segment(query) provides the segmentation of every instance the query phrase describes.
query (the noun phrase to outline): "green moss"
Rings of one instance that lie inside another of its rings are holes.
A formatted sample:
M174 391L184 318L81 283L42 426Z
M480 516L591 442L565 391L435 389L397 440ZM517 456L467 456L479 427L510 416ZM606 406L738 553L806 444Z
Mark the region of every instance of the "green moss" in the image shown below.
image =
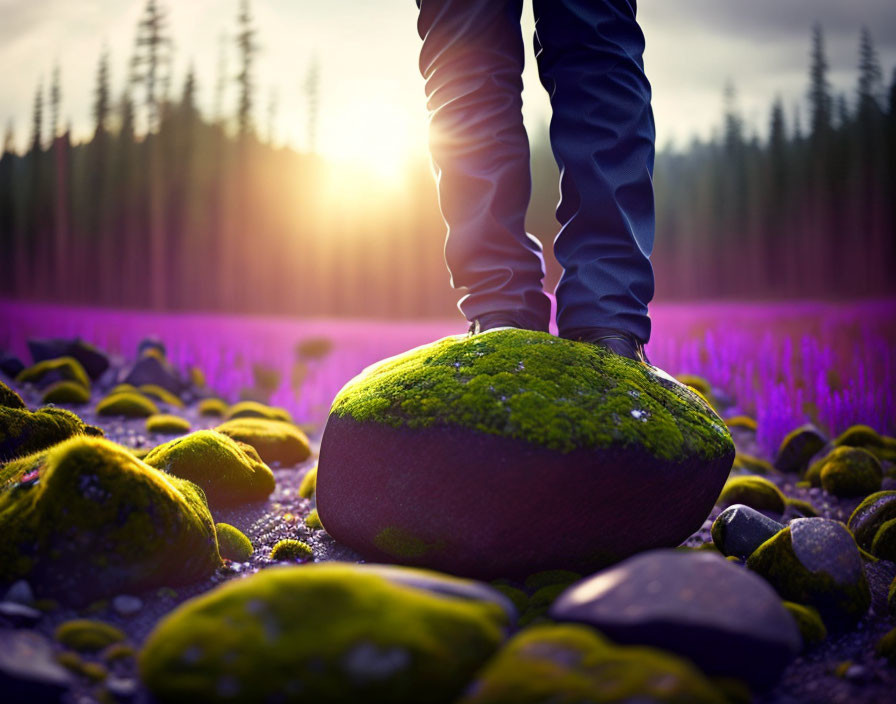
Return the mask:
M503 581L499 580L491 583L492 587L500 592L512 602L518 613L524 613L528 604L529 597L526 592Z
M311 456L310 444L306 435L292 424L283 421L255 418L240 418L227 421L216 428L217 431L254 447L263 460L268 463L278 462L284 465L293 465L304 461Z
M725 420L726 425L730 428L739 428L749 430L756 431L758 426L756 420L745 415L738 415L733 417L732 417Z
M275 489L274 475L267 465L251 457L230 437L211 430L201 430L170 441L155 448L144 458L146 464L192 482L201 487L212 506L228 506L263 500Z
M23 409L27 410L27 406L17 392L13 390L1 381L0 382L0 407L18 409Z
M73 673L86 678L94 682L99 682L106 679L108 672L104 666L98 663L84 661L77 653L69 651L63 651L55 655L55 658L58 663Z
M850 516L847 525L852 532L859 546L870 551L875 536L882 525L888 521L896 518L896 491L880 491L866 497L857 507Z
M827 630L817 610L811 607L788 601L784 601L783 604L793 617L799 629L804 645L804 649L818 644L825 640L827 636Z
M299 486L298 493L300 497L308 499L312 498L316 490L317 472L317 464L305 473Z
M122 383L117 385L110 390L108 395L111 395L121 393L139 393L139 390L134 385L127 383Z
M139 659L141 678L159 702L199 701L249 703L278 700L407 704L448 704L455 701L474 674L501 643L507 614L495 603L453 598L393 583L375 573L353 565L326 563L296 567L270 568L245 579L232 581L184 604L163 619L148 638Z
M781 472L793 472L801 474L805 471L810 459L825 446L826 440L812 424L805 424L794 429L784 437L780 445L773 465Z
M188 378L193 387L200 389L205 388L207 383L205 375L201 368L194 366L190 366L188 370Z
M27 410L4 407L0 407L0 463L40 451L76 435L87 435L102 436L102 431L98 428L85 424L76 414L64 409L51 407L43 408L33 412ZM0 481L5 483L8 473L0 470Z
M129 659L134 657L136 653L134 647L124 643L116 643L109 646L102 651L102 658L107 662L115 662Z
M815 486L821 485L826 491L838 497L865 496L880 489L883 473L880 462L869 452L861 448L844 446L835 448L823 458L812 464L806 474L806 478Z
M90 401L90 394L89 390L77 382L69 381L59 381L49 386L44 392L42 398L42 403L84 404Z
M228 412L229 404L225 401L218 398L208 398L200 401L198 407L199 414L203 416L212 416L223 417Z
M889 613L892 617L896 618L896 578L894 578L890 585L888 592L887 604Z
M138 387L139 392L148 397L162 403L178 408L183 408L184 404L178 397L166 389L158 385L152 384L145 384Z
M734 467L739 467L753 474L762 475L773 475L778 473L770 462L745 453L738 452L735 456L734 463Z
M293 419L289 412L282 408L269 406L255 401L242 401L229 408L227 415L227 419L248 418L256 418L281 421L291 423Z
M65 647L81 652L97 652L112 644L124 641L127 636L118 628L100 621L81 619L64 622L55 631L55 639Z
M168 414L156 414L146 419L146 428L147 432L164 434L175 434L188 433L191 428L189 421L179 416Z
M679 382L688 386L697 391L704 398L709 399L712 395L712 391L710 383L703 377L695 374L678 374L675 377Z
M276 561L289 561L306 560L312 557L312 550L307 544L301 541L292 539L284 539L279 541L273 546L270 556L271 560Z
M46 384L49 377L55 380L67 380L75 382L81 385L86 389L90 389L90 380L81 363L73 357L68 356L42 361L21 371L16 377L16 381L20 383L29 383L41 386Z
M890 664L896 666L896 627L881 638L876 645L876 650L877 654L887 659Z
M380 531L373 539L373 543L379 550L396 559L410 559L422 557L431 551L440 547L439 543L433 544L427 543L423 539L400 528L392 526L388 526Z
M324 528L319 516L317 509L315 507L308 515L304 520L304 524L309 528L313 530L321 530Z
M9 583L21 577L41 586L42 594L82 603L107 595L169 584L181 584L205 578L220 564L213 523L201 490L191 483L163 473L138 460L124 448L104 439L78 436L50 448L34 472L38 480L12 484L10 489L0 493L0 583Z
M872 543L870 552L875 556L880 559L896 562L896 518L883 523L877 531Z
M518 623L519 627L524 627L530 624L543 620L552 603L567 589L568 584L560 583L555 583L544 586L536 590L529 598L526 610L521 615Z
M448 337L381 362L366 370L342 389L334 401L330 414L397 427L423 428L435 425L455 425L486 433L516 438L563 452L584 448L637 444L653 456L672 461L694 454L706 459L722 457L733 450L730 435L714 411L686 387L655 368L612 353L598 346L566 340L544 333L508 329L480 336Z
M250 559L254 549L250 540L238 529L231 525L224 523L218 523L215 525L220 553L223 558L239 562L246 562Z
M787 506L795 511L802 516L807 517L816 517L820 514L810 502L793 498L787 498Z
M723 489L716 504L724 506L736 504L743 504L755 509L778 513L783 513L786 506L786 498L777 486L763 477L757 476L737 476L729 478Z
M883 442L880 434L871 427L866 425L859 424L851 426L832 441L837 446L866 447L876 447L881 446Z
M758 547L747 559L746 566L765 578L784 600L815 607L827 624L841 627L858 619L867 611L871 600L869 588L863 573L857 583L839 584L825 571L809 572L797 558L792 545L791 528L787 527Z
M726 704L726 699L692 663L666 652L644 647L620 647L607 642L592 629L581 625L536 625L519 633L480 671L459 704L600 704L614 702L654 702L660 704Z
M129 392L111 394L100 401L96 408L97 415L116 415L130 417L147 417L159 413L159 409L154 402L139 393Z

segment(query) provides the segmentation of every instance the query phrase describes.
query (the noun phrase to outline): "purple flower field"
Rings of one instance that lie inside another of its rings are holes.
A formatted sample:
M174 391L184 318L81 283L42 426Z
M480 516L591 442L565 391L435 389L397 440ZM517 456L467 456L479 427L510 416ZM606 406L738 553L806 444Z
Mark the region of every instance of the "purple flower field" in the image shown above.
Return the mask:
M812 420L828 433L837 433L854 423L864 423L887 435L896 432L896 352L896 300L842 304L815 302L746 304L734 303L652 305L653 335L647 351L652 363L674 374L699 374L736 403L734 410L757 418L757 439L763 452L771 456L785 433L801 423ZM132 357L140 339L153 334L166 343L169 359L184 370L194 365L202 369L211 388L231 401L253 384L253 363L281 371L281 382L269 401L289 409L299 422L321 424L338 389L366 365L442 336L464 332L462 320L394 321L309 318L304 319L193 314L169 314L0 302L0 346L28 361L26 339L34 337L80 337L111 353ZM328 353L297 365L296 346L303 341L324 339L332 345Z

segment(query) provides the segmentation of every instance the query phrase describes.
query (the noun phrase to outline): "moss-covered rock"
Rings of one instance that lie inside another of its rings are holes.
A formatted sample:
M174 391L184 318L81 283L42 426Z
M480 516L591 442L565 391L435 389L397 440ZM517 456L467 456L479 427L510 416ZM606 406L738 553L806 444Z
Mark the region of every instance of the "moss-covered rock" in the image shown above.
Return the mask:
M777 486L763 477L753 475L749 476L734 476L727 481L716 503L721 506L727 506L735 504L742 504L757 510L782 514L786 507L786 498Z
M184 403L180 398L163 387L156 384L144 384L138 387L139 392L157 402L160 402L176 408L184 408Z
M313 530L323 530L323 525L320 520L318 512L315 507L308 515L304 520L305 525Z
M871 550L874 539L879 529L887 522L896 518L896 491L881 491L867 496L852 513L848 521L847 526L854 536L859 546L866 550Z
M99 663L85 660L77 653L72 651L63 651L56 654L55 659L58 663L73 673L94 683L101 682L107 678L108 674L106 667Z
M883 523L877 531L871 545L870 551L872 555L880 559L896 562L896 518Z
M813 486L821 486L828 492L838 497L865 496L880 489L883 473L881 465L877 458L866 450L858 447L843 446L836 448L810 466L805 477Z
M163 356L150 354L142 354L133 364L124 376L123 382L139 387L148 384L159 386L177 396L183 391L185 384L176 370Z
M887 604L889 613L892 617L896 618L896 577L890 585L888 592Z
M277 462L283 465L293 465L304 461L311 456L310 444L306 435L295 426L284 421L255 418L240 418L227 421L216 428L217 431L254 447L263 460L268 463Z
M737 452L734 459L733 467L744 471L751 474L762 475L773 475L778 473L772 464L766 460L744 453Z
M726 698L688 661L661 650L639 647L620 647L606 641L592 629L579 625L535 625L515 635L477 676L458 704L567 704L641 701L667 704L725 704Z
M64 380L53 383L44 391L42 398L42 402L46 404L53 403L80 405L89 402L90 398L90 391L78 382Z
M188 433L191 428L190 422L186 419L175 415L167 414L155 414L146 419L146 430L151 433L170 434L179 434Z
M51 448L37 467L19 466L17 476L6 476L0 496L0 586L26 577L37 594L75 603L86 603L101 596L164 585L188 583L209 576L220 563L213 524L202 492L192 483L164 474L140 461L121 446L100 438L74 437Z
M273 546L270 556L271 560L276 561L292 561L307 560L312 557L312 549L305 542L292 539L284 539L279 541Z
M875 649L877 654L887 659L891 665L896 666L896 627L882 637L878 642Z
M13 390L1 381L0 382L0 407L18 409L27 409L26 405L18 393Z
M126 638L124 632L112 625L99 621L84 619L77 619L64 622L58 626L55 632L55 638L62 646L81 652L97 652L113 644L123 642Z
M109 367L109 361L106 355L94 346L78 338L71 339L59 338L51 338L47 339L28 339L27 345L33 360L38 363L43 361L66 357L72 357L78 361L92 380L98 379Z
M236 505L249 502L263 500L275 489L275 478L267 465L252 458L230 437L211 430L201 430L170 441L153 449L144 459L147 464L170 474L190 481L202 488L209 502L213 507Z
M258 418L271 420L275 420L292 423L292 417L286 409L271 406L254 401L248 400L238 402L229 408L226 416L228 420L239 418Z
M131 384L125 383L121 383L116 385L111 389L109 390L108 395L111 395L121 393L140 393L138 388Z
M846 430L834 440L834 445L849 447L860 447L866 450L882 461L896 462L896 438L891 437L880 434L868 425L854 425Z
M747 560L747 567L761 575L778 591L782 599L816 607L828 627L841 628L851 625L868 610L871 599L861 557L852 536L843 524L832 520L820 518L797 519L753 552Z
M55 359L45 360L25 369L17 375L16 381L20 383L30 383L40 387L46 386L57 381L67 380L79 383L87 389L90 389L90 380L82 365L72 357L62 357Z
M298 490L298 495L302 498L309 499L313 497L316 489L317 471L317 464L307 471L303 477Z
M773 465L781 472L791 472L802 474L807 467L810 459L826 445L828 439L814 425L806 424L795 429L786 435L780 445Z
M327 563L297 567L270 568L243 580L231 582L185 603L162 620L147 640L139 660L142 678L155 698L162 702L202 701L215 702L301 701L436 704L454 702L468 681L500 645L507 616L496 603L452 597L398 584L362 566Z
M220 553L223 558L239 562L247 562L254 551L253 545L246 535L232 525L225 523L218 523L215 525Z
M344 387L334 400L322 441L316 504L330 535L372 560L395 559L376 542L383 532L407 536L426 549L402 561L480 577L516 576L547 568L591 569L649 547L677 544L700 527L730 470L734 450L728 430L711 408L692 391L655 367L624 358L597 346L524 330L502 330L479 336L451 336L373 365ZM535 511L552 515L553 530L547 531L531 518Z
M199 414L203 416L211 416L222 417L226 415L229 405L226 401L218 398L207 398L200 401L198 409Z
M17 457L29 455L52 446L75 435L101 436L103 432L98 428L86 424L76 415L70 411L59 408L43 408L33 412L16 408L0 407L0 462L5 462Z
M827 630L817 610L809 606L787 601L782 602L785 607L790 613L798 627L804 644L804 649L809 648L822 642L827 638Z
M746 415L738 415L726 419L725 422L728 427L732 429L736 428L740 429L756 431L758 426L756 420Z
M129 392L109 394L97 404L96 411L98 415L109 416L115 415L139 418L145 418L159 413L159 409L153 401L139 393Z

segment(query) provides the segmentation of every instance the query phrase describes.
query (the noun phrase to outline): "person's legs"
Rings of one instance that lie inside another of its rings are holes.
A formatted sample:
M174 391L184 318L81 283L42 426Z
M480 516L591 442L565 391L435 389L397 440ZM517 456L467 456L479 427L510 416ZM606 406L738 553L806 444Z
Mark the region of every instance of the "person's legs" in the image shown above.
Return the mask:
M564 337L588 339L593 328L616 328L646 342L651 334L647 306L654 294L653 270L649 258L654 243L654 205L652 179L655 135L654 121L650 103L651 89L643 69L644 38L636 20L636 0L534 0L536 27L536 54L542 83L550 94L553 111L550 131L552 148L561 171L561 200L556 213L562 227L555 242L555 254L564 271L557 289L559 334Z
M524 60L520 21L522 0L419 0L418 32L423 40L419 68L426 81L427 105L430 112L430 149L437 176L441 211L448 227L445 255L453 287L469 290L457 305L469 321L500 312L512 314L509 322L524 328L547 331L550 303L542 288L544 265L539 242L525 232L525 216L531 189L528 139L521 118L521 74Z

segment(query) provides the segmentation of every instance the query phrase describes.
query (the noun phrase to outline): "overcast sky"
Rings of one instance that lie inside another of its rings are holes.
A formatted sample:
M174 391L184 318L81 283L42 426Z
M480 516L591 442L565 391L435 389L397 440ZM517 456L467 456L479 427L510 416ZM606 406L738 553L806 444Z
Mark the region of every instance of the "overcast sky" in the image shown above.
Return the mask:
M896 62L896 0L640 0L639 15L647 38L646 71L652 83L659 144L672 139L682 145L693 135L707 136L720 120L723 86L728 79L734 82L748 127L764 133L771 98L780 94L790 112L804 101L811 25L816 20L824 27L834 89L853 95L860 26L871 28L888 85ZM301 89L310 61L316 54L322 69L319 146L324 155L345 158L375 141L379 150L418 153L426 147L423 84L417 68L416 6L411 0L256 0L252 4L260 37L258 121L266 132L266 108L272 93L278 95L277 139L304 149L307 112ZM110 50L116 93L120 92L144 0L0 0L0 119L13 121L20 144L27 138L31 105L38 81L47 85L55 60L62 66L63 118L71 123L78 137L90 131L90 104L98 57L104 45ZM188 64L198 71L200 105L210 112L221 37L233 38L238 0L167 0L175 46L175 89L178 93ZM532 17L528 7L522 23L529 51L525 79L526 121L538 128L547 120L548 104L535 73L531 51ZM230 111L236 103L233 89L227 97ZM236 73L235 56L231 50L230 73Z

